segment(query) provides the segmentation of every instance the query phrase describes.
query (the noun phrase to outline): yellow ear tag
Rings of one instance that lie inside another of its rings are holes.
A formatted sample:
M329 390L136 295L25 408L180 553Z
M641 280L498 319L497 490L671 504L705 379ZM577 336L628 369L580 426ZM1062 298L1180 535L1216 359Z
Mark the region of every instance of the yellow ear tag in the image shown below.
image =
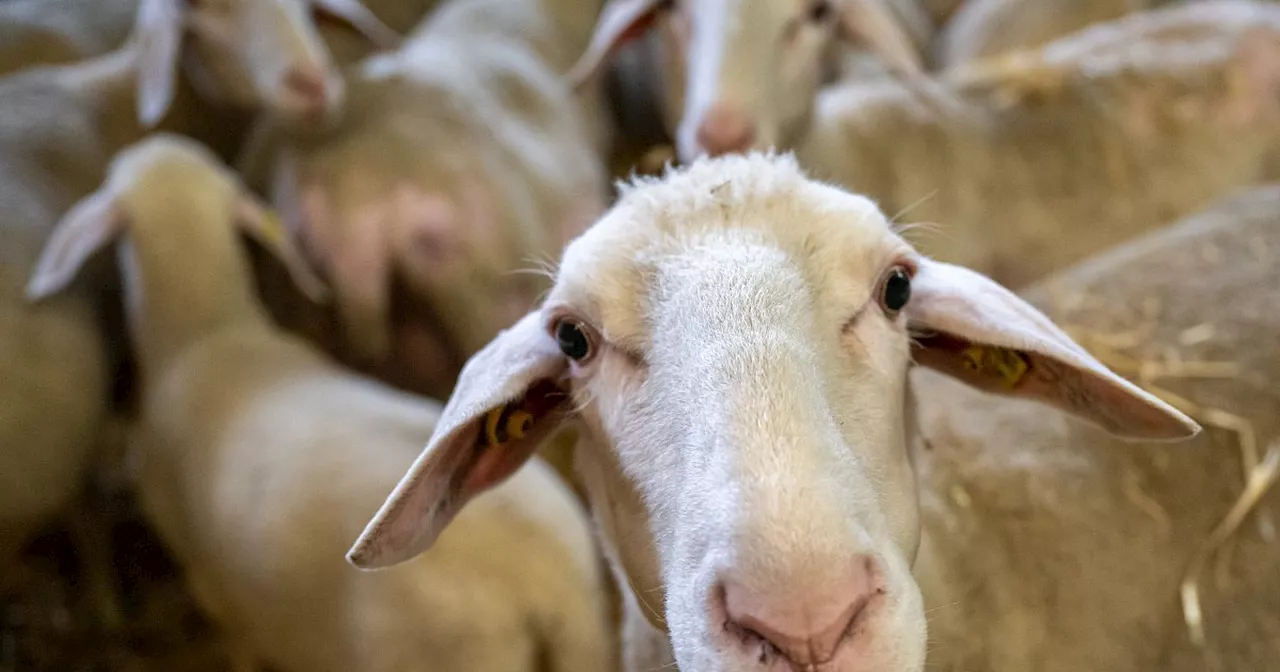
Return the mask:
M530 413L518 410L511 413L507 420L506 427L509 438L514 439L523 439L526 431L533 425L533 417Z
M1002 379L1004 386L1011 389L1022 379L1029 367L1026 356L1016 350L993 346L971 345L961 353L963 364L966 369L982 375L998 377Z
M501 444L497 432L498 427L501 416L505 410L505 407L499 407L491 410L487 415L485 425L485 434L487 446L496 446Z
M486 415L484 435L488 446L498 446L509 440L515 440L522 439L533 424L533 416L529 413L511 406L506 406L493 409Z

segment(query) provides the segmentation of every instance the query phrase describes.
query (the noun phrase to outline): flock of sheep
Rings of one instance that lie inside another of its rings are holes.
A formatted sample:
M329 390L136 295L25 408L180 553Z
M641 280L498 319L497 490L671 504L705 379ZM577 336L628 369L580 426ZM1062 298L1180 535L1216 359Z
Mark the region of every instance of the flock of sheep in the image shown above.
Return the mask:
M623 672L1258 671L1280 669L1280 542L1274 525L1280 434L1280 3L1240 0L0 0L0 672L95 669L308 672ZM213 662L169 659L137 643L150 556L172 557L216 644ZM62 529L75 560L60 643L37 643L41 544ZM127 554L102 499L111 482L164 547ZM93 654L123 640L127 656Z

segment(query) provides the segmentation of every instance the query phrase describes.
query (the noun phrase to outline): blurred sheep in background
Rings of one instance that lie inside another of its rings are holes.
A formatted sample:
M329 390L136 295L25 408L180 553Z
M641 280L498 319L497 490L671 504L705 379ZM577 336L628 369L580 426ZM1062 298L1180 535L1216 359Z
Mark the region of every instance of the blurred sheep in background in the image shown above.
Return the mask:
M889 653L859 646L869 631L901 644L895 669L959 669L1254 670L1275 658L1274 541L1274 386L1269 374L1277 299L1272 237L1280 156L1280 3L1233 0L0 0L0 552L0 672L93 669L148 671L379 669L384 664L481 671L529 664L533 650L551 670L615 670L618 648L629 672L682 663L687 671L764 672L770 663L819 664L823 647L769 592L739 586L723 647L711 653L689 638L708 604L681 603L684 565L649 563L692 515L710 537L714 506L676 511L689 498L721 496L727 488L680 494L679 447L711 430L648 410L618 447L667 431L671 439L646 451L599 451L591 423L537 424L541 401L587 416L611 399L663 389L658 362L672 353L607 330L622 370L648 375L565 402L541 387L476 421L464 404L497 344L525 335L519 316L542 308L555 279L617 260L638 264L633 275L592 274L582 282L604 296L637 282L657 301L679 287L619 236L557 262L619 196L608 180L663 172L706 156L791 151L803 174L865 198L922 254L971 267L1017 290L1067 330L1079 349L1209 429L1183 446L1131 448L1054 410L1005 400L926 371L909 373L917 437L909 447L924 542L881 586L921 594L931 645L914 658L915 635L869 615L829 652L868 663ZM145 341L155 304L128 298L142 266L105 251L139 242L51 238L60 220L146 227L179 312L200 316L201 297L242 296L261 338L242 348L213 321L195 321L181 340L202 360L161 360ZM481 482L433 481L463 493L512 479L468 506L437 547L396 571L361 573L340 558L370 516L402 522L370 534L400 544L416 522L453 514L457 498L428 511L401 475L426 469L412 454L443 442L463 449ZM701 198L753 201L731 158L709 164L714 183ZM23 296L44 249L47 263L80 269L39 302ZM757 202L738 216L786 235L815 224ZM819 516L799 505L784 510L799 527L869 525L866 514ZM835 254L851 223L805 243L796 260ZM709 244L690 252L690 281L721 278ZM743 335L783 307L743 301ZM857 604L857 571L819 602ZM772 466L776 486L803 467L798 448ZM552 354L580 347L573 332L539 335ZM715 413L715 394L706 393L667 414ZM926 368L937 341L914 331L915 362ZM701 219L672 216L669 243L691 233ZM1072 413L1090 415L1069 384L1056 388ZM251 243L227 250L229 224L247 228ZM972 384L992 359L949 370ZM875 413L865 400L838 411L861 422ZM792 416L762 411L755 436ZM588 539L582 504L589 502L601 546ZM420 508L379 512L378 503L406 498ZM778 397L775 384L752 387L757 403ZM596 302L611 326L622 302ZM198 276L231 258L238 272ZM658 315L645 313L626 329L651 328ZM858 272L847 253L830 266ZM621 406L597 421L622 422Z
M351 571L342 553L433 431L440 407L342 370L306 343L273 326L253 291L249 265L236 240L236 231L248 234L281 260L302 293L322 301L325 288L280 226L206 148L176 137L154 136L119 153L102 188L72 207L51 238L28 288L34 300L61 292L99 248L118 248L130 337L138 353L144 399L132 437L141 463L139 488L143 506L185 568L194 593L227 634L233 670L253 670L259 662L287 672L390 672L429 664L432 670L491 672L603 670L610 659L598 560L584 512L554 472L537 462L488 495L436 553L398 571L374 574ZM174 255L173 250L192 245L206 252L197 258Z
M528 309L547 286L546 278L525 271L550 258L604 209L608 193L603 157L607 127L600 97L587 92L575 96L560 76L587 42L597 0L455 0L444 5L409 36L400 51L370 57L349 72L352 102L341 124L324 134L298 134L293 124L264 125L247 148L244 167L252 182L271 194L284 220L333 287L345 351L351 363L380 371L412 390L445 396L463 360Z
M21 540L61 511L78 492L93 451L104 435L113 384L122 374L122 345L106 325L112 317L92 300L111 281L91 268L87 280L57 300L35 308L25 305L21 289L58 217L78 198L92 190L114 152L157 125L200 138L226 151L235 141L234 124L247 110L264 109L299 123L312 123L336 112L342 100L342 82L326 58L307 17L286 11L289 6L241 3L237 12L209 14L174 0L146 0L138 5L137 22L129 40L116 50L83 62L30 68L0 81L0 248L5 258L0 270L0 380L11 381L2 388L0 423L0 508L3 559L8 562Z
M1037 49L1010 53L945 71L939 80L979 115L944 119L922 107L908 89L888 83L848 82L823 91L809 141L797 151L814 173L872 197L891 214L938 225L916 237L924 251L980 270L1011 286L1018 287L1103 249L1202 208L1244 186L1280 179L1280 5L1234 0L1215 0L1141 13L1087 28Z
M0 3L0 74L37 64L57 64L99 55L122 45L132 27L140 0L12 0ZM269 0L247 3L236 0L222 4L219 13L226 17L247 16L251 20L270 20L267 16L270 12L287 11L296 21L304 13L311 13L334 60L344 64L371 52L374 48L409 28L434 4L434 0L385 0L368 8L357 0ZM255 10L265 12L253 18ZM231 30L223 33L230 39Z
M644 73L620 72L624 87L633 74L641 77L633 86L648 86L646 94L654 98L679 159L686 161L705 153L718 154L794 144L805 131L816 92L831 77L843 43L864 44L900 77L914 77L922 70L920 46L885 0L838 0L807 3L760 0L710 0L697 2L654 0L611 0L602 12L589 46L569 75L578 86L596 78L609 65L609 56L632 40L653 32L656 36L640 43L645 50L636 66L648 68L652 81L644 79Z
M562 422L581 426L577 459L609 558L626 594L629 669L758 670L1104 670L1263 670L1278 653L1279 545L1270 526L1239 526L1252 509L1264 523L1280 506L1274 495L1257 505L1280 471L1278 406L1280 202L1274 188L1215 205L1215 210L1099 257L1028 294L1057 314L1074 339L1037 309L978 273L921 256L900 238L870 200L806 178L792 159L750 155L697 162L663 179L633 183L610 212L566 249L548 300L470 359L431 441L350 552L353 563L366 569L396 565L424 552L485 485L491 468L475 462L471 440L492 413L527 412L533 417L524 441L494 460L518 460ZM1233 532L1241 536L1213 599L1199 599L1213 577L1204 569ZM1243 427L1267 437L1266 455L1232 431ZM1088 353L1083 343L1141 384L1140 388ZM1105 349L1135 328L1125 355ZM1219 432L1205 434L1188 412Z

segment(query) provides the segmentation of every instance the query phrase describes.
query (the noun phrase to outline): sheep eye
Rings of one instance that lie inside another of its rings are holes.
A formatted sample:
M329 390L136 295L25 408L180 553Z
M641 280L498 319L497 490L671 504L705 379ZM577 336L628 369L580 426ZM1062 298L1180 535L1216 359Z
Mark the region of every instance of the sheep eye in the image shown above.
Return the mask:
M557 324L555 330L555 337L562 352L568 357L576 361L582 361L590 352L590 346L587 336L579 325L569 320L564 320Z
M891 313L896 313L906 306L911 296L911 282L910 277L906 269L900 266L896 266L891 269L882 286L880 301L885 310Z
M809 13L809 20L814 23L821 23L826 21L833 13L833 9L830 0L819 0L810 6Z

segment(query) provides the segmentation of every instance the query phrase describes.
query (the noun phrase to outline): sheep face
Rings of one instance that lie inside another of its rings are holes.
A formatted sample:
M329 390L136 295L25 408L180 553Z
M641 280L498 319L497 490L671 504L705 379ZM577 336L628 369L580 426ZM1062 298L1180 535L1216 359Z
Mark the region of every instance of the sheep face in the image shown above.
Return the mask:
M159 122L173 97L178 64L182 62L194 85L213 100L253 109L265 109L291 122L313 124L329 120L344 104L344 84L315 28L312 11L325 11L338 16L381 46L394 46L398 38L355 0L144 0L140 3L136 34L141 47L140 120L149 126ZM191 39L184 48L184 37Z
M836 47L842 37L858 40L870 47L896 72L918 72L921 60L910 38L881 0L699 0L695 1L613 0L604 9L589 47L571 75L579 83L597 71L615 48L651 30L656 32L662 87L662 107L680 159L686 162L703 155L717 155L793 145L808 125L817 92L832 71Z
M914 423L906 379L913 360L997 393L1035 398L1127 435L1173 439L1195 432L1194 422L1106 370L1032 307L981 275L923 258L898 236L872 201L805 178L790 159L753 155L697 162L682 172L629 189L610 213L566 249L555 286L541 309L518 322L468 363L432 442L349 555L357 566L382 566L421 551L469 497L507 475L558 422L574 417L583 429L578 461L597 521L627 582L653 624L669 633L680 669L715 671L821 669L841 672L924 669L926 630L921 593L910 572L920 538L915 480L905 447Z
M561 279L543 311L561 345L587 341L587 357L569 364L569 377L594 445L582 455L584 474L595 487L595 505L623 558L632 587L645 604L667 606L654 625L667 626L681 667L700 670L788 669L787 664L825 664L832 670L917 670L923 664L925 627L920 594L909 576L919 532L913 477L904 447L905 383L910 347L902 301L914 270L913 254L869 201L843 192L815 195L811 209L779 196L766 181L734 180L678 194L683 200L607 221L567 252ZM636 247L617 244L613 226L651 230ZM806 226L779 228L779 221L808 222ZM827 187L805 183L804 191L825 192ZM639 504L620 511L609 500ZM762 198L741 196L763 187Z

